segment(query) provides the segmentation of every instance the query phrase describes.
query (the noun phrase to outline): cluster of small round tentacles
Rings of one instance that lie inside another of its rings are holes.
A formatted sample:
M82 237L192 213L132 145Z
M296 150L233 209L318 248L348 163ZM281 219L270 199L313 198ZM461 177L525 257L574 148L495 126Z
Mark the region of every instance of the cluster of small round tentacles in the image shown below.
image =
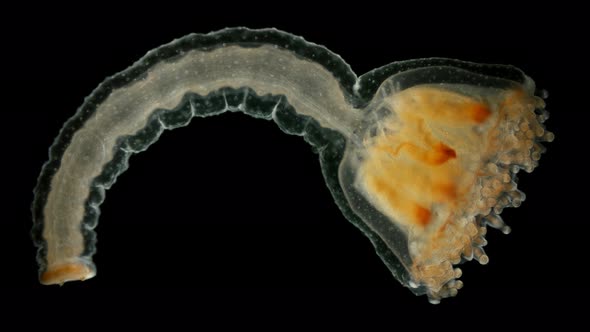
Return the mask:
M512 230L505 224L500 215L505 207L519 207L525 199L525 194L517 188L517 173L522 169L530 173L537 167L541 154L546 150L540 142L550 142L555 138L552 132L546 130L543 124L549 115L541 98L534 96L525 96L518 92L512 92L500 106L495 126L489 132L487 150L481 154L488 157L482 161L482 167L478 170L477 183L470 194L466 204L459 215L455 215L452 223L448 223L434 235L445 241L438 241L434 250L430 242L430 249L418 248L409 248L414 252L420 252L421 257L429 258L414 265L419 271L414 274L423 278L415 281L409 286L427 285L429 301L436 304L443 298L457 295L463 284L458 278L462 275L461 270L453 266L465 261L475 260L484 265L490 261L483 248L487 243L485 236L488 225L507 234ZM413 244L419 246L422 242L417 241ZM425 250L433 251L425 255Z

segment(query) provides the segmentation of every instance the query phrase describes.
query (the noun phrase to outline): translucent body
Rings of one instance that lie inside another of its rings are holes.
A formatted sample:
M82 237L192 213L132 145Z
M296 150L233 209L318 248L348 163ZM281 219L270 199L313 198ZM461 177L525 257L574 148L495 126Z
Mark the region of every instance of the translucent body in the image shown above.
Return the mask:
M55 142L39 180L33 210L35 225L33 233L39 247L40 277L42 284L56 284L93 277L96 271L90 257L94 251L94 231L105 191L126 168L129 155L146 149L165 130L187 125L192 117L204 117L228 111L240 111L258 118L273 119L284 132L303 136L319 153L326 182L343 214L367 235L394 275L418 294L426 293L432 301L455 294L462 284L456 280L461 272L452 265L474 257L484 264L488 259L483 250L486 222L495 227L505 227L498 215L506 205L518 206L524 198L512 180L520 167L532 172L542 150L537 141L553 139L541 124L546 116L542 100L534 96L534 83L514 67L481 65L445 59L417 60L392 64L358 78L341 59L322 47L308 43L297 37L273 30L228 29L211 35L191 35L149 53L141 62L102 83L64 128Z

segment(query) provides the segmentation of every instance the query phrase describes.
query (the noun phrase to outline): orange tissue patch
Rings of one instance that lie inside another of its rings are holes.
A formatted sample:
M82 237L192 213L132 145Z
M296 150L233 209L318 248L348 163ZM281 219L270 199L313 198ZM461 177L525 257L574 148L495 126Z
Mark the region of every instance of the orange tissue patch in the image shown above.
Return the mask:
M452 158L456 158L456 154L455 150L444 144L438 141L433 147L431 154L430 152L430 157L428 161L431 165L439 165L447 161Z
M436 142L430 146L421 147L411 143L404 142L403 144L400 144L400 148L397 150L403 150L412 156L416 160L432 165L439 165L443 163L452 158L456 158L456 152L451 148L444 144L440 142Z
M393 98L394 108L401 109L411 109L429 120L442 123L453 126L461 126L465 124L480 124L486 121L492 113L488 106L484 103L462 94L448 90L435 87L424 86L407 89L396 95L406 94L406 96L399 98Z
M88 266L82 263L68 263L49 268L41 275L40 282L47 285L50 284L62 284L67 281L76 280L84 280L93 277L94 273Z
M440 201L451 201L457 198L457 192L456 185L452 183L435 183L432 187L432 192L434 197L435 197Z
M468 110L468 112L469 116L477 123L482 123L488 119L491 114L491 112L487 106L482 104L476 104Z
M425 226L430 222L431 218L431 211L417 204L414 204L413 212L414 214L415 219L420 225Z

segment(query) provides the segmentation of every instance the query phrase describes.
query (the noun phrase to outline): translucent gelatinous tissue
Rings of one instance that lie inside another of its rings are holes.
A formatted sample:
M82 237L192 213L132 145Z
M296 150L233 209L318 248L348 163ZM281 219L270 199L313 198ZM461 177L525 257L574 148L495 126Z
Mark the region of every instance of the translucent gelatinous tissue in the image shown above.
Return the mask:
M208 34L192 34L151 51L131 67L107 79L96 88L76 113L64 126L50 150L50 157L40 174L33 204L33 238L39 249L40 281L44 284L61 284L67 281L88 279L96 274L91 258L95 250L95 228L105 192L127 168L129 156L148 148L164 130L185 126L195 117L206 117L229 111L240 111L257 118L275 121L284 132L303 137L319 155L323 174L334 199L347 219L364 232L394 276L417 295L426 294L434 304L444 297L454 296L461 287L459 262L475 259L484 265L489 260L483 249L487 225L509 232L499 215L506 206L519 206L526 196L516 188L515 175L521 168L530 173L536 166L544 149L539 142L552 140L553 136L542 124L548 116L542 99L534 95L534 81L513 66L478 64L449 59L435 58L396 62L374 70L358 78L341 58L323 47L274 29L252 30L235 27Z

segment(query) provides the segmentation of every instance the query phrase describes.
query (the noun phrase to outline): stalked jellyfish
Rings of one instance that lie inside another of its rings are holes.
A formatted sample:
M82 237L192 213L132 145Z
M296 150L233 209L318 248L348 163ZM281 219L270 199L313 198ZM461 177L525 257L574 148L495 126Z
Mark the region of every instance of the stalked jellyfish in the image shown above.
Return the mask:
M50 150L49 161L44 165L35 190L33 238L39 249L40 281L44 284L61 284L67 281L88 279L96 274L91 258L95 250L95 229L105 192L128 166L129 157L153 144L163 131L188 125L192 118L217 115L227 111L239 111L255 117L275 121L285 133L302 136L319 154L323 174L334 199L347 219L364 232L394 276L416 294L426 294L434 304L444 297L454 296L462 286L460 269L454 266L465 260L475 259L484 265L490 260L483 250L487 225L510 232L499 215L504 207L520 205L526 196L516 188L516 173L521 169L531 173L545 149L539 143L552 140L553 136L542 124L548 116L542 99L534 95L534 81L513 66L479 64L449 59L435 58L396 62L372 71L358 78L341 58L323 47L274 29L253 30L234 28L204 35L192 34L155 49L129 68L107 79L96 88L72 118L67 121Z

